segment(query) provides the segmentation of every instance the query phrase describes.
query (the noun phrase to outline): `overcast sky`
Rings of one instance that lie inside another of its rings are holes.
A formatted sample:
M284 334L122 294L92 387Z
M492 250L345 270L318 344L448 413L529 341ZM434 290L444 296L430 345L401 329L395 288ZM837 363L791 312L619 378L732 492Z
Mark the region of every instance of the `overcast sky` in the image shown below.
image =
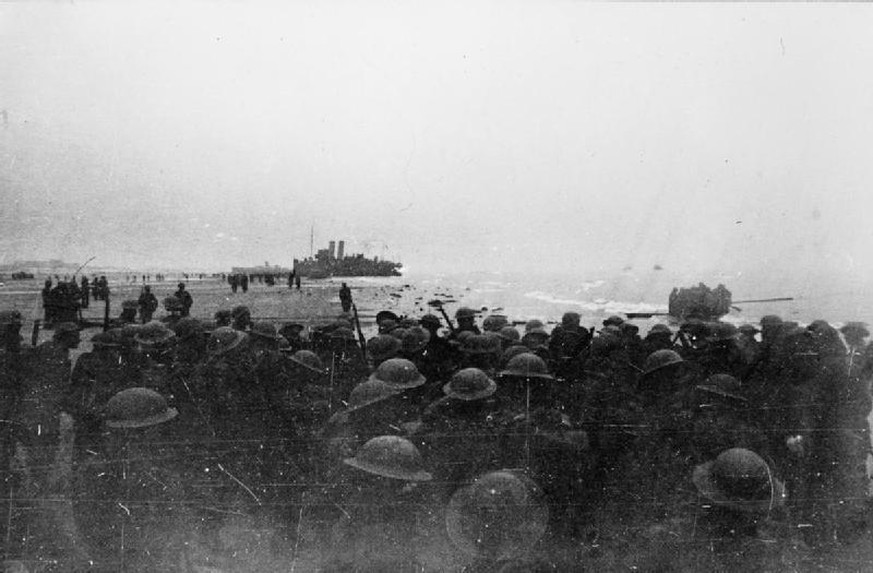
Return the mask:
M170 4L97 2L0 3L0 259L57 258L78 262L96 254L95 264L226 269L236 264L282 263L308 254L313 224L317 248L344 237L350 250L401 260L412 271L465 269L620 270L626 266L737 270L751 274L819 267L873 279L873 33L871 6L818 4L629 4L501 1L487 2L293 2L280 4L224 2Z

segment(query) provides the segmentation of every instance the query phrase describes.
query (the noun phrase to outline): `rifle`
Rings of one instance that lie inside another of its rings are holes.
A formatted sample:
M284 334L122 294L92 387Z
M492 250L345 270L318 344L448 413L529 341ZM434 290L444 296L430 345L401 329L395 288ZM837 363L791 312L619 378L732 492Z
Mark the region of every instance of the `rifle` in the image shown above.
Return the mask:
M438 299L435 299L428 302L427 304L432 307L437 309L442 315L445 319L450 330L451 334L456 334L457 331L448 315L444 309L442 301Z
M355 303L352 303L352 307L359 343L361 348L362 358L366 364L367 359L366 344L366 340L362 330L358 314Z

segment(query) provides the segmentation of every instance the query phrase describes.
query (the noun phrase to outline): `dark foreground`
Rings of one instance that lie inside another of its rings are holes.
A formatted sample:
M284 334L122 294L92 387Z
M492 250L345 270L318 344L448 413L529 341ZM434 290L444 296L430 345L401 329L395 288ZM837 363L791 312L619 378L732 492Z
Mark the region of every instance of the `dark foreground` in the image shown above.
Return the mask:
M29 327L5 311L1 374L3 383L2 532L5 569L12 571L813 571L866 571L873 563L867 477L870 352L863 326L837 330L821 320L805 327L768 317L756 331L689 320L681 329L640 335L631 324L611 318L594 333L570 317L548 333L537 323L513 327L502 317L457 316L450 330L441 315L412 320L384 315L373 325L377 301L363 305L364 331L379 330L361 350L355 324L332 292L317 289L232 301L219 290L195 292L194 320L157 312L158 323L82 333L59 326L41 336L37 349L18 338ZM250 321L239 308L227 327L213 322L213 313L246 302L265 320ZM77 349L75 341L84 334L94 340Z

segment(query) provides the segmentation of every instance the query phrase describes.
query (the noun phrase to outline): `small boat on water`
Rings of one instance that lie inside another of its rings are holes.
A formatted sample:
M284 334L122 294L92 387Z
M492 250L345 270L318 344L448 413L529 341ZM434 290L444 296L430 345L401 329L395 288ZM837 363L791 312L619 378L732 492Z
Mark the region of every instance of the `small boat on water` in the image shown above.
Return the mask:
M655 316L668 316L681 321L693 319L709 322L718 320L729 313L731 309L741 310L734 304L791 301L793 297L784 297L761 299L752 299L737 301L733 301L731 292L722 284L713 289L701 282L697 286L680 288L674 287L669 297L667 312L647 312L625 313L629 319L648 318Z

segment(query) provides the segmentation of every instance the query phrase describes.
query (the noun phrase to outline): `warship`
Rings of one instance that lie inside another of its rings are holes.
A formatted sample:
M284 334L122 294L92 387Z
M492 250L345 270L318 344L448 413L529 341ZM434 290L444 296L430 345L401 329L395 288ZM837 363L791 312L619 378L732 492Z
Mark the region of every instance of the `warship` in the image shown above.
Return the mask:
M346 255L344 251L345 241L329 241L328 248L318 250L315 255L304 259L294 259L294 271L300 276L316 279L335 277L401 276L400 270L403 264L375 257L371 259L361 254Z

